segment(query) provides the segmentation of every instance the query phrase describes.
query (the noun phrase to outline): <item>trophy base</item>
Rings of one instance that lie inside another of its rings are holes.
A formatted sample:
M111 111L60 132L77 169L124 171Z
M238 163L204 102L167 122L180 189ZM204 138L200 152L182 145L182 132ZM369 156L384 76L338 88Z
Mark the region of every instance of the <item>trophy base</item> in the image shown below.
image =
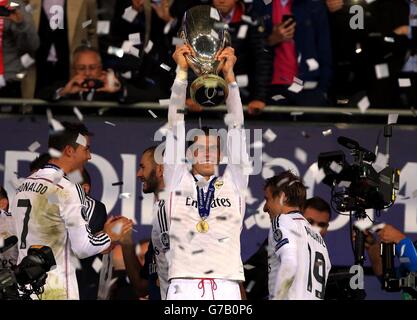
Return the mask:
M194 102L203 107L208 108L215 107L220 105L224 103L228 95L228 88L227 84L225 80L219 76L214 74L207 74L197 78L191 85L190 92L191 97Z

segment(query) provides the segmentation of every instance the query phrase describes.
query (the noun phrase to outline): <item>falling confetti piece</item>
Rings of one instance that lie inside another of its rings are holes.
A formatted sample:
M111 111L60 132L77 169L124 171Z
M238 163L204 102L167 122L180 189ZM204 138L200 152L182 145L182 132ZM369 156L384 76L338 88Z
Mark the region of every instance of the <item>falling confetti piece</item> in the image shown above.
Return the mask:
M218 21L220 21L220 16L218 10L215 8L211 7L210 10L210 17L215 20Z
M148 54L152 49L153 47L153 42L150 40L149 40L144 50L144 52Z
M60 158L62 154L61 152L53 148L49 148L48 151L49 155L53 158Z
M116 125L114 123L107 121L103 122L108 125L113 126L115 127Z
M349 181L341 181L338 185L338 187L343 188L343 187L345 188L349 188L351 184L351 182Z
M264 139L268 142L270 143L274 141L275 139L276 141L277 136L272 130L268 128L264 134L263 135Z
M302 163L305 164L307 163L307 153L302 149L297 147L295 150L295 158Z
M96 273L100 273L100 271L102 267L102 261L97 257L96 257L92 265L93 270L94 269Z
M84 29L91 24L92 24L92 20L90 20L92 19L88 20L82 23L82 28Z
M248 75L237 75L236 77L236 81L239 87L240 88L244 88L248 86L249 82L249 80Z
M255 224L256 226L256 221L253 215L250 216L244 221L246 229L248 230L252 228Z
M354 222L354 226L360 230L361 231L365 231L371 227L372 227L372 221L369 221L371 220L367 218L365 219L361 219Z
M120 199L129 199L131 196L131 194L129 193L121 193L119 196Z
M83 182L83 178L81 173L80 170L75 170L77 171L72 172L67 175L69 180L73 183L75 184L79 184Z
M133 45L137 45L141 44L141 42L140 33L132 33L134 34L129 34L128 38L129 40L132 44Z
M163 63L160 65L161 68L167 71L170 71L171 69L172 68L167 65Z
M97 20L97 34L100 35L108 35L110 32L110 21L103 20L99 20L98 22Z
M411 81L409 78L400 78L399 80L398 78L399 86L402 87L410 87L412 86Z
M76 141L77 145L78 144L85 147L87 146L87 141L85 137L86 136L84 136L80 134L79 133Z
M389 73L388 64L377 64L379 65L375 65L375 70L377 78L378 79L382 79L387 78L389 77Z
M134 21L138 13L132 6L130 6L126 8L122 16L123 19L131 23Z
M156 119L157 118L158 118L156 114L151 110L149 108L148 112L152 115L152 117Z
M384 154L380 153L378 153L375 161L372 165L377 172L381 171L382 169L386 168L389 159L389 155Z
M396 124L398 120L399 114L389 114L388 119L388 125L391 124Z
M277 101L281 100L286 99L283 95L275 95L271 97L272 100Z
M78 120L82 122L84 118L83 117L82 113L80 111L77 107L73 107L73 111L76 116L78 119Z
M332 131L333 130L330 129L326 130L322 132L323 136L327 136L332 135Z
M30 56L31 55L27 53L22 56L21 56L20 60L23 67L27 69L35 63L35 60Z
M237 36L238 39L245 39L247 34L248 29L248 25L244 24L240 26L239 29Z
M36 141L32 143L28 148L29 151L31 152L35 152L41 145L38 141Z
M332 161L332 163L330 165L330 169L335 172L338 173L340 173L342 171L343 167L334 161Z
M313 58L309 59L307 59L306 62L309 68L309 71L314 71L319 69L319 63Z
M168 99L160 99L159 102L160 105L163 106L169 106L170 100Z
M364 97L359 101L358 106L361 112L361 113L365 113L368 108L369 108L370 104L369 100L367 96Z

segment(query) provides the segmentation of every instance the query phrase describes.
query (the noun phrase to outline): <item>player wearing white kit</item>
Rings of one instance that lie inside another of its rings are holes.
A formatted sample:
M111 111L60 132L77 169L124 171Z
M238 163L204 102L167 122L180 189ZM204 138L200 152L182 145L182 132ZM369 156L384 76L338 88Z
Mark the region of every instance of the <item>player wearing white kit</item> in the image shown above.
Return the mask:
M300 212L306 197L306 190L300 179L288 171L282 173L267 180L265 188L265 202L264 211L270 215L272 226L269 233L268 259L269 271L269 279L268 283L270 299L287 300L305 300L324 299L327 277L331 267L326 245L320 234L316 232Z
M19 262L25 257L31 245L46 245L52 249L56 262L56 268L48 273L44 292L41 299L78 299L79 295L75 271L76 266L75 262L76 258L85 258L102 252L109 248L121 236L111 232L116 223L123 223L128 226L127 219L116 221L109 219L104 226L104 232L95 235L91 234L85 216L85 195L80 185L72 183L66 175L80 169L90 159L89 142L89 133L86 127L80 124L63 123L64 130L54 132L49 138L48 145L60 152L59 157L51 159L47 165L24 180L22 184L17 188L11 209L16 221L16 231L19 237Z
M170 245L169 240L169 221L165 207L165 200L159 198L159 193L163 191L164 187L163 174L163 165L159 164L155 161L155 147L150 147L143 152L137 176L141 179L143 185L142 189L144 193L154 193L155 197L153 208L152 233L151 231L152 240L152 246L156 263L156 271L158 276L161 299L165 300L169 283L168 282L168 263L166 257L166 253L169 249ZM146 296L150 290L150 279L145 280L141 273L141 267L136 256L135 248L132 237L131 232L123 234L121 240L124 260L129 277L139 297Z
M245 132L242 128L244 120L239 91L232 68L236 61L233 48L227 47L218 55L217 59L225 62L222 69L229 91L226 103L230 119L227 135L227 152L228 164L222 177L215 177L215 169L220 159L220 137L207 130L199 130L194 137L193 150L186 154L193 162L191 173L185 162L185 136L184 115L181 111L185 106L188 66L185 55L192 53L188 46L184 45L177 48L173 56L178 66L177 76L173 85L168 114L168 128L164 161L164 177L166 190L169 194L166 206L171 220L170 233L170 249L167 254L169 265L169 275L170 283L167 299L241 299L240 282L245 280L241 258L240 236L245 209L245 193L248 183L248 176L244 171L244 165L248 165L248 156L246 150Z

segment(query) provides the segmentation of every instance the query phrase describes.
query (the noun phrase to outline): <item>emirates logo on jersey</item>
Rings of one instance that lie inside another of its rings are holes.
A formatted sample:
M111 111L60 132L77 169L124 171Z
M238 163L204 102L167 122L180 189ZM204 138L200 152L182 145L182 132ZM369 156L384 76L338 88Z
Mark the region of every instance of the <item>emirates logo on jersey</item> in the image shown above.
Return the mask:
M212 208L223 207L231 207L231 204L230 199L226 198L217 198L213 200L210 207ZM192 206L196 208L198 208L198 204L197 200L192 199L191 197L188 197L187 196L185 205L188 206Z

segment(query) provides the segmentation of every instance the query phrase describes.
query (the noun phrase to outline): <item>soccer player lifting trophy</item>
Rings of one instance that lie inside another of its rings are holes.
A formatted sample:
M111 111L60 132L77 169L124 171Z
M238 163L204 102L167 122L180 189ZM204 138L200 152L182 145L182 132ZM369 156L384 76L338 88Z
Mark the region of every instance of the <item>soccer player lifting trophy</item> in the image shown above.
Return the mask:
M218 54L226 47L230 45L230 36L224 24L220 22L220 13L214 8L208 5L200 5L190 9L185 13L182 26L180 32L180 36L191 49L192 54L186 56L189 65L198 77L191 85L190 92L191 97L194 102L203 107L214 107L224 103L228 94L228 87L226 81L218 75L224 62L217 59Z

